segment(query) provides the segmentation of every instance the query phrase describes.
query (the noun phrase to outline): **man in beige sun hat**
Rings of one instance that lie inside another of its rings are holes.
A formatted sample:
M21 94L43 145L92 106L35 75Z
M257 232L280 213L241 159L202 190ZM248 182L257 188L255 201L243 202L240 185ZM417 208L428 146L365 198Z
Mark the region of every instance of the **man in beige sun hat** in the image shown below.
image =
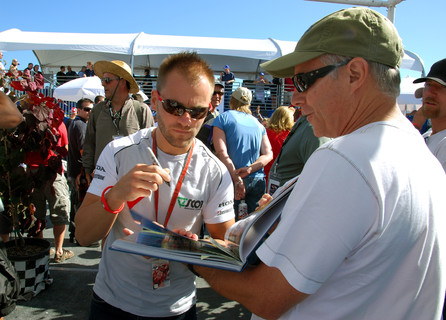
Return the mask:
M118 60L112 61L99 61L94 64L94 70L96 75L101 79L104 89L106 98L104 102L98 103L93 109L88 123L84 145L82 160L88 178L92 174L100 154L106 145L114 139L134 133L141 129L154 126L154 120L150 108L146 105L132 99L129 95L139 91L139 87L135 79L133 78L131 69L125 62Z
M275 77L291 77L296 88L291 103L302 108L302 112L313 126L315 135L335 138L321 146L311 155L283 209L280 222L272 233L256 251L260 261L258 265L237 273L195 266L194 270L203 276L208 283L221 294L230 299L239 301L255 314L267 319L440 319L446 283L445 270L445 239L444 234L446 203L446 177L440 164L431 153L418 132L399 110L396 99L399 94L400 77L399 68L403 54L402 42L393 24L381 14L368 8L350 8L333 13L315 23L300 39L293 53L260 65Z

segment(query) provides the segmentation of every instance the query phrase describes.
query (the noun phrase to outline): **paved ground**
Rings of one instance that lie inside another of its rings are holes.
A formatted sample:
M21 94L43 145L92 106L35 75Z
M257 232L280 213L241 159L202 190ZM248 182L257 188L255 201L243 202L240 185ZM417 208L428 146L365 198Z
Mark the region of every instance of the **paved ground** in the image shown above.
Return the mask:
M50 263L50 273L55 282L29 301L20 301L14 311L4 318L10 320L16 319L25 320L57 319L62 320L74 319L79 320L88 319L89 305L93 286L101 253L99 246L93 247L81 247L68 242L68 233L66 233L65 247L75 252L75 257L60 264ZM213 291L204 280L198 279L197 283L198 291L198 300L197 307L199 320L210 319L222 319L226 320L241 319L250 319L251 314L243 307L237 303L225 299ZM52 228L44 231L44 237L53 244Z

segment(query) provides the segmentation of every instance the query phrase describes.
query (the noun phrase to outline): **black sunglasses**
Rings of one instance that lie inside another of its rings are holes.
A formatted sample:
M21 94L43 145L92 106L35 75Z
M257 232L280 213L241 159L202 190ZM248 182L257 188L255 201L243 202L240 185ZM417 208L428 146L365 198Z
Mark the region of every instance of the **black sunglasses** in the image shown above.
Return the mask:
M298 92L302 93L310 88L318 79L323 77L327 75L339 67L343 66L349 63L352 59L348 59L340 62L334 65L330 65L314 70L305 73L301 73L295 74L292 78L293 83Z
M223 92L214 91L213 94L214 95L222 95L225 93Z
M84 110L86 112L91 112L92 108L82 108L82 110Z
M185 112L189 113L192 119L194 119L198 120L204 118L207 114L209 107L203 107L187 108L178 102L174 100L168 99L162 100L158 92L158 98L161 103L163 106L164 110L170 114L177 116L182 116Z
M101 78L101 82L106 82L104 83L109 84L111 81L116 80L120 80L120 78L118 77L114 78L110 78L106 77L105 78Z

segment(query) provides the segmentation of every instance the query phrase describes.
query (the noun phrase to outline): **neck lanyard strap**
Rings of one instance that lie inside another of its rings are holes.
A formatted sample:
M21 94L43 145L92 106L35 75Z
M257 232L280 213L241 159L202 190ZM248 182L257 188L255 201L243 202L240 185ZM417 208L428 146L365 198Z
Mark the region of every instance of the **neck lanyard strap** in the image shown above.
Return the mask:
M167 227L169 221L179 194L185 176L187 172L188 167L190 163L195 143L194 139L191 147L188 152L185 163L182 170L180 177L176 185L168 210L163 227ZM155 191L154 199L155 201L155 210L156 220L158 223L158 209L159 193L159 189ZM155 129L152 135L153 142L152 149L156 156L157 150Z

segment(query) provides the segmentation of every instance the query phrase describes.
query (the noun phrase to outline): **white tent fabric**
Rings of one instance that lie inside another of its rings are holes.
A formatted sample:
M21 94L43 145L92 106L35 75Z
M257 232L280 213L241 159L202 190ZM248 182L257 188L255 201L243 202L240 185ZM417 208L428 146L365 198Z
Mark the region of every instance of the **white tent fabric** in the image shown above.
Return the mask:
M403 113L409 113L414 110L418 110L422 104L422 98L415 98L414 92L420 87L424 87L424 83L418 83L414 84L413 82L416 78L408 76L401 79L400 91L400 95L397 99L397 102L400 108Z
M79 69L88 61L109 60L122 60L132 66L135 74L142 74L143 69L150 68L155 75L161 62L167 55L187 50L195 51L205 58L210 64L212 69L216 71L222 71L225 64L231 65L231 70L241 78L253 78L260 70L259 64L294 50L295 42L278 41L271 39L246 39L179 36L139 34L102 34L39 32L26 32L15 29L10 29L0 33L0 50L10 51L25 50L32 50L35 54L44 73L54 73L59 71L61 65L70 65L74 70Z
M85 77L74 79L63 84L54 89L53 97L65 101L71 101L76 102L83 98L88 98L93 101L96 96L99 95L105 96L104 88L103 87L100 78L96 76L92 77Z
M55 73L59 70L61 65L69 65L75 70L79 70L87 61L110 60L123 60L133 68L135 74L142 74L145 68L151 68L151 74L156 75L160 63L167 55L187 50L195 51L206 59L216 73L223 71L223 66L228 64L238 78L252 80L260 71L260 63L276 58L293 51L296 43L292 41L286 41L271 39L251 39L154 35L144 33L114 34L79 33L35 32L27 32L16 29L10 29L0 33L0 50L9 51L32 50L35 54L44 73ZM424 72L423 62L414 54L410 55L406 54L403 62L404 68Z
M95 76L93 77L83 77L71 80L59 86L55 89L53 93L53 97L65 101L71 101L76 102L83 98L87 98L93 101L97 95L105 96L105 92L99 77ZM137 93L140 94L144 101L148 100L147 95L141 90Z
M422 100L417 98L416 99L414 94L417 89L421 87L424 87L424 83L415 83L414 85L413 81L418 78L416 78L408 76L402 79L401 80L400 91L400 95L397 100L399 105L400 104L405 104L420 105L422 104Z

